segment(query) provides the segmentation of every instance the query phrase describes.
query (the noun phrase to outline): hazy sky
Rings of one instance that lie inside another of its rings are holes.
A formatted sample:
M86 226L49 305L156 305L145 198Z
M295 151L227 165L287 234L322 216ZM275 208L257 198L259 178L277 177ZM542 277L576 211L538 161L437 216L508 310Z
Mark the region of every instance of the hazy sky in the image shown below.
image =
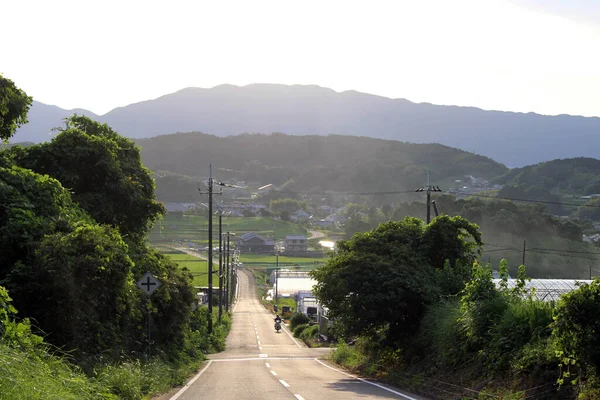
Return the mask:
M157 97L187 87L211 87L225 83L241 85L253 83L318 84L338 91L355 90L395 98L439 104L469 105L490 109L557 114L600 115L600 0L396 0L242 1L60 0L4 1L2 6L0 71L37 100L69 109L79 107L103 114L116 107Z

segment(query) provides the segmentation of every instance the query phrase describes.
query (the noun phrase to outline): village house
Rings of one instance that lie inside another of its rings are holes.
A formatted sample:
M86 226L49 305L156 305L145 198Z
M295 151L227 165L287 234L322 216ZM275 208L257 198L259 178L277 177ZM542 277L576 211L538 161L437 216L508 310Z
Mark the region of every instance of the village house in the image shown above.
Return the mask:
M273 239L269 238L265 238L259 235L254 232L248 232L241 236L238 241L237 246L238 250L243 253L273 253L275 248L275 243Z
M306 252L308 249L308 241L306 236L298 235L289 235L285 237L285 252Z

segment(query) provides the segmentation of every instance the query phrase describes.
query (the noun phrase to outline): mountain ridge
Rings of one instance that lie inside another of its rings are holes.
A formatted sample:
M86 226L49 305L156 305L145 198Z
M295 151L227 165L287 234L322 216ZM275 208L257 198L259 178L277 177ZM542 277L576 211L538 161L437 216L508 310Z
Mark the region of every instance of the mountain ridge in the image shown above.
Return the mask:
M205 132L221 136L260 132L280 132L296 135L318 135L337 134L369 137L418 143L437 143L490 157L511 167L516 167L561 158L600 156L600 118L567 115L563 114L550 116L531 112L489 111L477 107L436 105L429 103L415 103L402 98L396 99L349 90L341 92L317 85L289 85L256 83L244 86L225 84L209 88L187 88L156 98L116 108L101 116L86 110L80 112L109 125L123 135L134 139L178 132ZM50 112L30 112L30 124L20 127L13 140L38 142L48 140L47 132L73 111L57 108ZM35 102L32 111L54 106L49 106Z

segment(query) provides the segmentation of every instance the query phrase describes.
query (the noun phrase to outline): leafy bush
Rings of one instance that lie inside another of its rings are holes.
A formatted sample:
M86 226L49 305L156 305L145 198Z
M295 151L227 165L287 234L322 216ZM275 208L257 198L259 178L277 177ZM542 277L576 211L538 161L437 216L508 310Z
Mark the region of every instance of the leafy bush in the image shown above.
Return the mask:
M507 300L496 288L492 280L492 274L491 267L487 266L483 267L476 262L473 267L473 277L471 281L467 283L460 299L460 308L461 314L458 320L459 326L459 330L466 340L468 345L474 350L480 349L489 341L491 328L495 322L503 314L507 307Z
M493 327L491 331L492 336L490 341L483 352L486 356L486 360L489 367L493 369L502 370L507 368L516 355L521 352L525 345L532 341L549 337L551 332L550 327L552 320L552 308L551 304L529 299L514 298L509 302L505 311Z
M307 340L316 338L318 334L319 330L319 329L318 325L312 325L314 326L310 326L302 331L299 336L300 339Z
M575 374L576 366L580 366L584 376L591 375L600 371L600 328L600 282L596 279L590 284L582 284L579 289L562 296L558 303L554 313L554 320L552 333L557 353L564 369L561 383L570 380L575 383L579 380Z
M462 362L466 356L463 347L464 340L462 340L458 322L461 315L460 304L455 300L449 301L442 301L430 307L424 317L421 328L420 341L426 352L438 359L444 365L452 366Z
M311 326L308 324L301 324L297 326L293 329L294 338L295 337L299 338L301 334L302 334L304 330L309 328Z
M362 367L366 361L366 357L356 348L350 346L345 343L341 342L336 349L332 352L330 356L332 361L336 363L352 370L356 370Z
M303 324L307 324L310 322L310 318L306 315L302 313L295 313L291 316L290 321L290 328L293 332L294 331L296 327Z

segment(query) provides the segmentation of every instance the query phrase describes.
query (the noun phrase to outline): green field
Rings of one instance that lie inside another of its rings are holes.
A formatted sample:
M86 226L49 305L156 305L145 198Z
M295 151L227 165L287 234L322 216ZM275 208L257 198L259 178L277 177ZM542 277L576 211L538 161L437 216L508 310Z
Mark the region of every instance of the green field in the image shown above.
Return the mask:
M193 286L200 286L204 287L208 286L208 264L206 260L187 254L168 254L164 254L176 262L180 267L184 267L191 271L194 277L193 282ZM218 273L213 273L213 287L219 287L219 278ZM218 269L218 262L214 262L213 266L214 270Z
M278 263L280 267L291 266L315 266L323 264L328 258L319 258L295 257L279 256ZM276 265L276 258L274 255L252 254L241 254L239 258L241 262L247 265L263 265L273 267Z
M151 231L148 238L150 242L192 241L196 243L200 243L205 244L208 239L208 220L205 216L183 215L168 213L163 220L157 222ZM222 219L222 231L225 232L229 231L237 235L241 235L248 232L255 232L258 234L272 237L275 236L277 240L285 238L288 235L307 235L307 230L293 223L262 217L230 217L224 216ZM213 244L218 246L218 235L219 231L218 218L213 218Z

